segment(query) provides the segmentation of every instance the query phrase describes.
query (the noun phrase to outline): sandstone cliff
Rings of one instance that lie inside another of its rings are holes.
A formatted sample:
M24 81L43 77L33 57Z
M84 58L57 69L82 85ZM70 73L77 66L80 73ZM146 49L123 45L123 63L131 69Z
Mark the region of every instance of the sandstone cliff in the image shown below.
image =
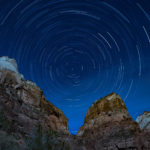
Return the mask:
M62 111L57 108L52 104L46 100L41 89L39 87L38 88L34 82L24 80L24 79L23 75L19 74L17 69L17 65L15 61L16 60L10 59L7 57L4 57L0 58L0 142L2 147L0 149L5 149L5 147L7 147L8 142L6 142L9 138L14 140L12 141L16 142L16 145L20 146L20 149L23 149L22 145L27 145L22 143L26 142L25 141L24 138L32 137L35 131L35 130L39 128L43 130L42 132L52 131L56 131L59 133L67 134L69 133L68 128L68 120L65 116ZM7 140L7 135L9 135L8 139ZM10 148L6 148L7 150Z
M68 129L68 120L65 116L62 111L57 108L52 104L46 100L41 89L34 83L30 81L26 81L22 75L18 71L16 61L7 57L1 57L0 60L0 150L119 150L150 150L150 135L149 126L150 122L149 117L149 112L146 112L142 115L137 118L138 123L134 122L129 114L127 109L123 101L120 96L114 93L110 94L102 99L96 101L89 109L85 117L84 123L78 132L77 136L70 135Z
M150 149L150 144L148 139L149 135L146 135L145 139L146 140L142 141L142 137L144 133L140 130L139 125L135 122L134 122L129 114L127 109L123 101L120 97L120 96L114 93L111 94L95 102L89 109L85 117L84 125L79 130L77 135L82 137L86 142L86 149L90 150L91 149L101 150L110 149L114 150L121 149L142 149L149 147Z
M94 128L102 127L108 124L108 125L114 123L125 122L132 122L133 124L133 121L130 115L129 114L127 109L123 101L120 97L120 96L114 93L111 94L95 102L89 109L85 117L84 125L81 127L78 133L79 137L80 136L84 135L87 130L90 130Z

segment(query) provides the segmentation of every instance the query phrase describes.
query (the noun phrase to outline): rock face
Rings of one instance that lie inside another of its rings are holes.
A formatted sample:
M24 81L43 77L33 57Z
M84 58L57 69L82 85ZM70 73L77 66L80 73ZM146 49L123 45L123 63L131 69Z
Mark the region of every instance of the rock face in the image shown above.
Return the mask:
M150 112L144 112L143 114L137 117L136 122L141 126L139 127L143 130L149 130L150 132Z
M10 70L14 72L18 73L18 70L16 61L13 59L11 59L6 56L4 57L0 57L0 70L1 70L5 69Z
M23 75L19 74L17 68L17 66L15 60L10 59L7 57L3 57L1 58L0 59L0 133L0 142L2 137L2 135L6 138L8 133L13 134L15 134L18 139L18 140L12 136L13 141L15 142L21 147L25 141L24 142L24 137L31 137L35 129L39 126L42 128L43 132L49 130L56 131L60 133L67 134L69 133L68 128L68 120L63 113L63 112L46 100L41 89L36 86L33 82L24 80ZM6 149L1 147L0 147L0 149ZM19 149L23 149L23 146L22 148Z
M95 102L89 109L85 117L84 125L81 127L78 133L78 136L84 136L85 132L94 128L102 127L106 125L106 124L110 124L119 122L134 122L129 114L127 109L124 103L120 97L120 96L114 93L111 94Z
M80 128L77 135L82 137L86 142L86 149L88 150L93 149L98 150L113 149L111 150L124 149L141 149L145 147L150 147L148 139L149 138L145 139L145 143L141 142L142 134L141 136L141 131L138 124L132 120L131 116L130 116L126 107L123 101L120 97L120 96L114 93L111 94L95 102L89 109L85 117L84 125Z
M22 75L18 71L16 61L7 57L2 57L0 60L0 150L118 150L116 149L125 150L150 150L150 143L149 120L150 113L146 112L142 115L137 118L138 123L134 122L129 114L127 109L122 99L117 94L113 93L95 102L89 109L85 117L84 124L78 132L77 136L70 135L68 129L68 120L63 113L63 112L46 100L41 89L34 83L30 81L26 81Z

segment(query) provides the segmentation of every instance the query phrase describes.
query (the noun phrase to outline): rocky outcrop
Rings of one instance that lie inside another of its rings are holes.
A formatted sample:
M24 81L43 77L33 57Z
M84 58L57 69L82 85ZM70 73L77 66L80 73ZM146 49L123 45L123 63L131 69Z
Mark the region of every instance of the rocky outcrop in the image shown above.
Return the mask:
M20 146L24 145L23 142L25 142L24 137L32 137L33 134L35 130L39 125L41 129L42 127L43 132L46 132L51 130L55 132L56 131L59 133L65 134L69 134L68 127L68 120L60 109L57 108L52 104L46 100L41 89L40 88L36 86L36 84L30 81L25 81L23 75L22 75L18 73L17 66L15 62L15 60L10 59L7 57L4 57L0 58L0 132L0 138L2 138L1 136L6 137L7 137L8 132L10 135L15 133L15 137L14 136L9 136L14 141ZM18 139L17 141L16 137L15 139L16 136ZM19 149L23 149L23 146L22 148Z
M120 96L114 93L111 94L95 102L89 109L85 117L84 124L79 130L77 135L83 138L86 143L86 149L89 150L93 149L97 150L114 149L112 150L123 149L141 149L145 147L150 147L148 139L149 135L142 143L142 134L143 134L140 129L138 124L132 120L131 116L130 116L126 107L123 101L120 97Z
M137 117L136 121L139 125L142 130L149 130L150 132L150 112L145 111L143 114Z
M123 101L120 97L120 96L114 93L111 94L97 101L93 104L92 105L89 109L85 117L84 125L81 127L78 133L78 136L84 136L85 132L94 128L97 128L102 127L108 124L117 123L125 122L125 121L130 123L131 121L133 124L133 121L130 115L129 114L127 109Z
M10 70L16 73L18 73L18 69L17 65L16 60L8 58L7 56L3 57L0 57L0 70L7 69L5 70Z
M62 111L46 100L42 91L36 84L30 81L25 80L23 76L18 71L16 61L7 57L2 57L0 60L0 150L118 150L150 150L150 139L149 124L149 112L146 112L142 115L137 118L137 122L134 122L129 114L127 109L122 99L117 94L113 93L95 102L89 109L85 117L83 126L79 130L77 136L70 135L68 129L68 120L65 116Z

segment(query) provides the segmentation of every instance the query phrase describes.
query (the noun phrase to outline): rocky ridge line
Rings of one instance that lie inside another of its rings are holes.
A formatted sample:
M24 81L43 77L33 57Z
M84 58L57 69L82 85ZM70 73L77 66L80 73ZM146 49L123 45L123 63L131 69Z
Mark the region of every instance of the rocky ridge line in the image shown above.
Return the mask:
M1 57L0 60L0 150L120 150L150 150L150 132L149 127L150 119L149 112L146 112L142 115L137 118L137 122L134 122L129 114L127 109L123 101L120 96L115 93L112 93L96 101L89 109L85 117L84 124L79 130L77 136L70 135L68 129L68 120L65 116L62 111L46 100L41 89L34 83L30 81L25 80L23 76L18 71L16 61L7 57Z
M0 149L5 149L9 150L8 145L9 142L7 142L9 138L13 139L11 143L15 142L14 146L15 145L19 147L23 150L27 146L25 138L33 137L35 130L40 128L42 131L41 133L49 132L53 131L62 134L69 134L68 125L68 120L62 111L46 100L42 90L34 83L30 81L25 80L23 76L18 71L16 61L7 57L1 57L0 60L0 141L5 143L0 144L5 147L0 147ZM24 145L25 147L21 147ZM10 149L12 148L10 145Z

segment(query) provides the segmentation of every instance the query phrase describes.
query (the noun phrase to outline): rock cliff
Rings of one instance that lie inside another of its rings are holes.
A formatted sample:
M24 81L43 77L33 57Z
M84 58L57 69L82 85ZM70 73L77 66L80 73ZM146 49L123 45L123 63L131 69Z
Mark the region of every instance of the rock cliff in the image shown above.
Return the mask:
M79 137L80 136L84 135L87 130L92 130L90 129L106 126L104 125L120 122L134 122L129 114L127 109L123 101L120 97L120 96L114 93L113 93L97 101L93 104L92 105L89 109L85 117L84 124L80 129L78 133Z
M139 125L135 122L133 120L129 114L127 109L123 101L120 97L120 96L114 93L113 93L95 102L89 109L85 117L84 124L79 130L77 135L83 138L86 142L86 149L88 150L92 149L101 150L110 149L115 150L120 149L124 150L129 149L140 149L150 147L149 135L146 135L145 139L146 140L142 141L144 133L140 130Z
M143 114L137 117L136 122L141 126L139 127L143 130L149 130L150 132L150 112L145 111Z
M150 146L149 117L150 113L146 112L142 115L137 118L137 122L134 122L129 114L127 109L123 101L120 96L114 93L110 94L102 99L96 101L89 109L85 117L83 126L79 130L77 136L69 134L68 127L68 120L65 116L62 111L46 100L41 89L34 83L30 81L25 80L23 76L18 71L16 61L7 57L1 57L0 60L0 150L120 150L150 150Z
M22 145L26 145L22 143L26 142L25 141L24 138L32 137L36 129L40 127L43 131L41 132L53 131L57 131L58 133L69 134L68 127L68 120L65 116L62 111L57 108L52 104L46 100L41 89L40 88L36 86L36 84L30 81L26 81L22 75L18 73L16 61L7 57L1 57L0 60L0 144L2 141L1 139L5 139L4 143L2 143L3 147L0 148L1 149L10 149L7 147L8 141L7 143L5 138L9 135L9 138L14 140L13 141L21 148L19 149L23 149Z

